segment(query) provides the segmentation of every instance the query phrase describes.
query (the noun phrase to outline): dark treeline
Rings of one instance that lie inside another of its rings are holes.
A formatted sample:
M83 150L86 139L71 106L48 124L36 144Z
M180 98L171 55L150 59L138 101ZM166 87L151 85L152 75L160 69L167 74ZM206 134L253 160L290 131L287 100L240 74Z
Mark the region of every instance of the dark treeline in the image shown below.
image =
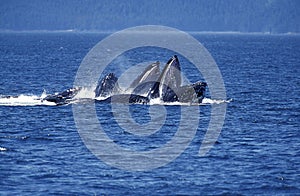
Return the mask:
M69 29L82 30L116 30L138 25L152 24L165 25L189 31L230 31L253 32L269 32L273 33L300 32L300 1L296 0L154 0L150 1L144 0L41 0L28 0L24 1L9 0L0 2L0 30L65 30Z

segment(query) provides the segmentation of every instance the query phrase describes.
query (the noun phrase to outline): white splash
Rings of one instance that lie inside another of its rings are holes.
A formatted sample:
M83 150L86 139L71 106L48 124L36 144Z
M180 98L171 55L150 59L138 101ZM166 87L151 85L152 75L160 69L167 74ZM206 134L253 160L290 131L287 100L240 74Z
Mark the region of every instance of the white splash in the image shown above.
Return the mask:
M226 100L216 100L208 98L205 98L202 100L202 104L218 104L229 103L233 100L232 99Z
M41 94L40 98L43 99L47 96L46 90L44 89L42 94Z
M3 147L0 147L0 151L6 151L7 149Z
M95 95L94 88L82 88L76 95L74 98L75 99L94 99L95 97Z
M0 95L0 106L39 106L43 105L48 106L55 106L56 104L57 103L47 101L43 99L47 96L45 89L41 95L42 96L32 95L26 95L22 94L17 96L10 96ZM205 105L220 104L229 103L234 100L231 99L227 100L216 100L208 98L204 98L200 104L186 102L188 103L176 102L165 102L160 98L156 98L154 99L150 99L149 105L178 105L182 106L201 105ZM108 98L110 96L104 97L96 97L95 99L95 93L93 89L94 88L82 88L78 93L73 99L74 102L70 103L75 103L80 101L82 99L88 99L102 101ZM121 94L129 94L131 93L130 89L127 89L127 91L122 91ZM146 96L148 95L144 95L142 96Z
M164 102L159 98L154 98L156 99L151 99L149 104L152 105L177 105L184 106L201 105L205 105L220 104L229 103L233 100L232 99L228 100L216 100L208 98L204 98L202 101L202 103L193 103L185 102L187 103L179 102Z
M44 91L41 96L31 95L26 95L22 94L17 96L1 96L0 94L0 106L30 106L45 105L49 106L56 105L55 103L46 101L42 99L47 96L46 92Z

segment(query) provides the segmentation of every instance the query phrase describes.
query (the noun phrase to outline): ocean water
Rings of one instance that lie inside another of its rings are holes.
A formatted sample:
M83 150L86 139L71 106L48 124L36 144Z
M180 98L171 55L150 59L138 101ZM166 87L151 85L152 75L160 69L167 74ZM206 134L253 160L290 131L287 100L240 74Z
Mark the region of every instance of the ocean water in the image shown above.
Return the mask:
M81 62L90 49L107 35L86 33L1 33L0 38L0 160L0 195L7 195L146 195L250 195L256 194L277 195L300 195L300 117L300 35L257 35L235 34L194 34L193 36L207 48L217 63L224 80L228 102L223 103L208 99L206 104L200 106L158 105L117 105L120 118L125 118L120 111L127 108L132 118L144 129L149 129L148 124L157 116L153 126L156 127L156 123L163 122L162 128L148 137L139 137L122 129L117 123L110 104L94 103L98 120L106 134L118 145L124 148L140 152L162 147L175 136L180 123L180 112L186 108L200 109L199 124L195 134L187 148L174 160L164 166L146 171L129 171L115 167L96 157L87 147L77 129L73 111L73 105L57 106L49 104L41 104L36 99L46 94L62 91L73 86L76 73ZM158 60L164 62L173 55L172 51L149 48L140 48L129 52L112 62L107 72L112 70L119 74L142 61ZM227 110L223 128L213 148L204 156L198 156L199 149L210 120L211 108L213 104L218 105L226 104ZM184 74L192 81L204 79L187 60L179 56ZM164 121L160 121L160 112L155 113L156 109L163 107L166 114ZM7 95L16 96L7 99ZM89 106L89 102L81 107ZM150 164L146 159L145 164Z

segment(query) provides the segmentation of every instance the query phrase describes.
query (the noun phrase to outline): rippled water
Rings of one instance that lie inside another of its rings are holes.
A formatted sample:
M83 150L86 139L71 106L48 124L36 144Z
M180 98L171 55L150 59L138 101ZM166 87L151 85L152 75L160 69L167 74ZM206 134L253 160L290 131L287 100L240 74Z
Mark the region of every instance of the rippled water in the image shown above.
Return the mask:
M202 195L235 194L248 195L259 194L299 194L300 190L300 134L299 130L300 74L300 37L291 35L242 35L200 34L194 35L210 52L216 61L222 74L228 99L234 100L227 104L227 111L223 129L216 143L205 157L198 156L198 151L208 126L212 105L192 106L200 108L200 122L196 133L187 149L171 163L159 168L143 172L132 172L112 167L99 159L85 146L76 128L71 105L63 106L38 106L33 103L26 106L1 104L0 111L0 194L36 195L55 194L102 195L138 194L149 195L165 194ZM93 34L60 33L46 34L0 34L0 95L24 96L23 99L41 96L44 90L49 93L65 90L73 85L75 75L81 61L87 53L105 35ZM181 106L150 106L152 107L164 107L167 116L162 129L148 137L138 137L121 129L116 122L110 105L96 103L96 112L100 123L108 136L119 146L138 151L143 151L161 147L175 135L180 121ZM112 62L111 69L119 68L115 70L118 74L136 63L155 59L164 62L172 55L172 51L160 51L155 48L141 48L135 51L131 51ZM133 119L141 125L151 122L149 106L139 105L127 106ZM201 73L195 72L195 68L185 59L181 58L183 72L192 82L201 79Z

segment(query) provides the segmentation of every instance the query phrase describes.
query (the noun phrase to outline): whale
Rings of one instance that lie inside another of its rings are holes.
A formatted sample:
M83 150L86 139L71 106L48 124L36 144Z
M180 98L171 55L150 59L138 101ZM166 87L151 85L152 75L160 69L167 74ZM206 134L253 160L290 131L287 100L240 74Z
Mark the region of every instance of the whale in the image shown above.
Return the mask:
M145 104L149 103L150 101L148 97L143 95L148 95L152 87L158 79L160 75L160 64L157 60L157 62L152 63L146 67L142 73L135 78L126 90L121 89L118 84L118 79L114 73L110 73L105 76L98 84L95 90L95 94L96 98L99 97L103 97L106 98L99 101L104 102L130 103L130 104L134 103Z
M117 93L112 89L117 89L119 92L119 87L117 83L117 77L110 77L111 73L106 76L100 83L99 88L101 92L101 88L105 86L103 83L114 84L112 85L105 85L110 87L105 90L111 92L111 96L104 100L108 102L129 103L140 103L145 104L149 103L151 99L159 98L164 102L171 102L194 103L201 103L205 95L207 84L204 82L199 81L191 84L181 86L182 81L181 74L181 67L177 56L175 55L168 60L161 73L159 70L159 63L157 62L149 65L131 84L129 89L133 89L128 95L128 90L126 90L127 94Z
M129 87L126 91L128 92L133 91L130 93L134 94L141 95L148 95L153 86L158 79L160 75L160 64L157 60L157 62L151 64L147 66L145 70L131 83Z
M195 103L201 103L204 98L207 85L205 82L201 81L186 85L182 85L181 70L181 66L177 55L173 55L166 63L162 71L160 71L160 63L156 62L152 63L145 68L143 72L134 79L127 89L120 88L118 81L118 77L113 73L109 73L99 81L94 91L95 95L95 100L99 102L116 103L143 104L149 104L152 99L159 99L163 102L170 103L170 102ZM46 96L43 100L54 102L58 105L68 104L72 101L81 89L81 87L75 87L65 91Z
M118 79L114 73L110 73L105 76L98 84L94 92L95 92L95 97L107 97L115 95L121 94L124 92L130 92L130 94L140 95L144 95L149 93L149 91L154 84L157 80L160 74L159 63L158 61L147 66L144 70L129 86L126 90L122 90L119 86L118 81Z
M149 103L149 99L146 97L136 94L131 93L127 94L123 92L119 86L118 82L118 78L116 77L114 73L109 73L109 74L105 76L97 86L94 92L95 92L95 97L98 98L105 98L100 100L96 99L97 101L111 103L111 102L122 103L136 103L145 104ZM138 86L138 82L137 84L131 84L131 88L135 87L133 86L139 87L140 91L143 90ZM140 77L139 81L141 81L142 78ZM138 81L133 81L136 82Z
M150 103L150 99L147 97L141 95L133 94L117 94L110 96L103 100L96 100L100 102L112 103L116 103L131 104L148 104Z
M172 102L195 103L201 103L205 95L205 91L207 86L207 83L199 81L195 83L183 86L181 85L182 81L181 74L181 67L177 55L174 55L166 64L157 82L153 86L151 91L148 96L151 99L159 97L163 102Z
M43 101L47 101L56 103L56 105L61 105L68 104L78 93L82 88L80 87L73 87L75 88L71 88L59 93L51 94L53 95L48 95L41 100L43 103Z
M105 76L97 86L95 90L94 89L95 95L95 97L108 97L114 94L121 92L120 88L117 81L118 81L118 79L115 75L114 73L109 73L109 74Z
M173 97L173 93L171 93L181 85L181 69L178 58L175 54L171 59L169 59L164 68L157 81L156 81L148 95L151 99L161 97L163 101L167 102L171 102L178 101Z

